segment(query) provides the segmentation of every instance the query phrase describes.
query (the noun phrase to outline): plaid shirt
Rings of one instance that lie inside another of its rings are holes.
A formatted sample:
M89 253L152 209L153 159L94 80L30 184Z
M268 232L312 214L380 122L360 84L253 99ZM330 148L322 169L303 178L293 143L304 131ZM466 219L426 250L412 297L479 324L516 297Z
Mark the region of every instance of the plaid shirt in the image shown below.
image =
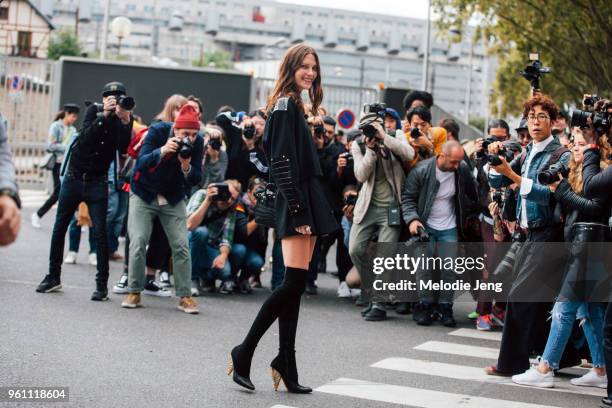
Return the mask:
M222 213L213 202L211 204L204 217L201 225L206 226L209 232L209 239L208 244L214 247L220 248L222 246L227 246L231 250L234 239L234 234L236 221L235 206ZM204 201L206 197L206 190L202 189L192 195L187 206L187 217L195 213Z

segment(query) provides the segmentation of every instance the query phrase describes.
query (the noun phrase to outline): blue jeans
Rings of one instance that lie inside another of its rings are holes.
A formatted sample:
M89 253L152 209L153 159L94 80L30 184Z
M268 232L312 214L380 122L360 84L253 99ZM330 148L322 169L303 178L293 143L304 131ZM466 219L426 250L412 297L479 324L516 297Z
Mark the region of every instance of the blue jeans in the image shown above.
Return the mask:
M69 227L69 251L78 253L80 244L81 235L82 227L77 224L77 218L73 216L72 220ZM92 226L89 230L88 237L90 250L89 251L90 254L96 252L96 243L95 238L94 227Z
M107 232L109 253L113 253L117 251L119 246L118 238L121 233L125 218L127 214L129 195L127 192L121 191L116 191L113 186L111 186L108 200L107 223Z
M251 276L258 274L265 262L263 257L256 251L242 244L234 244L229 257L232 269L232 276L236 279L239 271L242 271L238 280L242 281L247 279Z
M550 331L545 349L541 359L546 362L551 369L558 369L561 357L571 334L574 322L577 319L581 321L580 325L584 332L591 353L592 361L594 367L605 367L603 333L605 306L600 303L574 302L569 301L557 302L554 304L552 312L552 322Z
M106 217L108 202L108 191L107 180L103 178L91 180L84 180L72 175L70 169L61 184L57 211L51 239L49 266L49 275L60 280L66 232L80 202L85 202L88 207L90 216L94 225L93 232L96 241L97 267L96 282L102 285L106 285L108 281L109 262L108 257L108 246L106 234Z
M284 258L283 257L281 240L276 239L273 246L272 253L272 273L271 282L272 290L275 290L283 281L285 274Z
M209 244L209 233L208 228L204 226L200 226L194 230L189 232L189 247L191 255L192 267L192 280L200 278L212 281L218 279L222 281L230 280L232 275L231 270L231 263L229 257L222 269L212 268L212 264L214 260L220 253L219 249Z
M442 230L436 230L426 226L426 230L429 235L429 240L430 244L428 244L427 256L436 256L443 259L447 257L456 258L456 245L444 245L436 246L435 243L458 243L458 237L457 228ZM418 292L419 301L431 304L436 300L433 291L426 289L420 289ZM441 290L438 295L437 303L448 303L452 304L454 299L454 292L451 290ZM443 268L440 272L439 279L446 283L452 283L456 280L456 276L455 272L451 270L447 270ZM423 269L417 271L417 279L420 281L426 281L433 280L433 270Z

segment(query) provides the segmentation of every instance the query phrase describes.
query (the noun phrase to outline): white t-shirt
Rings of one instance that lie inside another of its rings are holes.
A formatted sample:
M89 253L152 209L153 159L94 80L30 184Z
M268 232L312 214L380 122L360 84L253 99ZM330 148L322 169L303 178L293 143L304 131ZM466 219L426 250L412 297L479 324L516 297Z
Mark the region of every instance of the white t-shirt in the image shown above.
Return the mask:
M520 226L523 228L528 228L528 222L527 209L524 203L527 195L531 192L533 184L533 180L523 177L521 181L520 192L522 198L520 212ZM532 143L532 148L529 155L526 159L525 167L528 173L532 160L536 154L543 151L555 138L551 135L546 139L540 142L535 142L535 139Z
M436 178L440 185L432 206L429 216L427 220L427 225L431 228L439 231L456 228L455 202L454 197L456 192L455 183L455 172L443 172L435 165Z

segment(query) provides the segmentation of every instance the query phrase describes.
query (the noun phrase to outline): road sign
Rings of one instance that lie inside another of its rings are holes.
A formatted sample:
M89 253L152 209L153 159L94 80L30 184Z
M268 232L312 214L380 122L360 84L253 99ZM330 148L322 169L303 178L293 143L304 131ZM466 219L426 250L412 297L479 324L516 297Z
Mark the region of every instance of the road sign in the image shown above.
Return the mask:
M349 129L352 128L355 122L356 117L354 113L349 109L344 109L339 112L339 113L337 117L339 126L345 129Z

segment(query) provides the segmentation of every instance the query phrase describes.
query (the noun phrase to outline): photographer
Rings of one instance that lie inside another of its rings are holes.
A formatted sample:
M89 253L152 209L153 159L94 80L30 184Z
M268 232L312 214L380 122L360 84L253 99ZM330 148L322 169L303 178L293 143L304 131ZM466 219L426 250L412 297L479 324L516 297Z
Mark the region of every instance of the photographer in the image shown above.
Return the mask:
M186 103L180 110L174 123L168 122L160 122L150 127L140 150L132 180L129 206L128 229L130 238L128 290L129 294L121 306L127 308L137 308L140 304L140 293L144 290L146 248L150 238L154 219L158 217L171 247L176 296L180 297L179 309L190 314L198 313L197 304L191 297L190 283L191 263L187 238L185 200L188 191L201 180L201 166L203 154L203 139L199 136L200 124L196 110Z
M464 155L462 147L456 140L445 143L440 154L419 163L408 175L402 193L402 211L405 223L408 227L410 234L414 236L427 234L429 242L454 243L464 240L467 234L466 228L468 218L474 215L479 206L476 185L467 165L463 161ZM418 325L426 326L431 324L435 316L439 314L441 323L445 326L452 327L456 325L452 310L454 298L454 291L440 291L437 298L432 291L418 289L419 302L413 316ZM438 249L439 257L456 257L456 249L449 245L442 244ZM447 283L453 283L456 278L455 272L444 269L440 273L440 279ZM428 281L432 279L433 270L418 270L417 281Z
M219 293L228 295L233 293L232 272L232 266L241 265L244 259L245 248L234 248L233 245L236 222L236 204L240 194L239 183L235 180L228 180L223 183L209 184L206 190L200 190L191 197L187 207L187 228L189 232L189 243L192 265L192 283L191 292L193 296L198 296L206 289L215 291L215 283L217 279L221 280Z
M205 128L204 138L205 150L204 159L202 165L202 180L198 186L205 189L210 183L216 183L225 181L228 164L228 156L226 151L222 150L223 130L214 125L210 125Z
M21 206L15 176L15 168L12 160L12 156L8 144L8 140L6 130L6 122L0 112L0 246L8 245L15 241L20 228L21 218L19 209Z
M226 178L231 179L236 179L240 182L242 190L246 190L249 180L252 176L267 177L268 169L268 164L261 145L265 121L257 111L253 112L253 116L246 116L244 112L234 112L232 108L227 106L221 108L215 119L218 126L222 128L224 132L228 158L228 165L226 174Z
M406 120L403 130L407 139L416 152L415 158L409 165L410 168L414 167L418 161L426 159L436 154L440 153L442 146L447 140L446 129L439 127L432 127L431 122L432 118L430 110L424 106L418 106L413 108L406 113Z
M517 134L516 133L516 138L523 148L525 148L531 143L532 139L528 129L527 120L523 118L524 119L521 119L518 126L515 130Z
M110 164L116 158L117 152L124 154L130 141L133 120L131 114L134 104L133 99L127 97L124 85L118 82L111 82L102 89L103 105L93 104L87 109L82 128L65 158L67 171L61 185L56 219L51 240L49 272L35 291L42 293L48 293L61 289L60 277L66 231L80 202L84 201L87 205L93 222L97 251L96 289L90 299L98 301L107 300L107 286L109 266L106 220L108 203L108 191L107 176Z
M550 172L557 166L567 166L571 154L551 134L552 125L558 116L558 107L549 97L537 95L528 100L524 105L523 117L527 118L530 136L534 139L524 153L509 164L504 157L498 156L501 164L490 166L504 178L490 178L492 188L513 184L519 186L519 195L517 199L517 216L520 229L528 243L541 242L558 242L563 240L561 220L555 214L556 203L550 188L539 180L539 174L546 170ZM542 352L546 338L546 316L550 308L550 303L529 301L539 292L533 289L545 290L542 283L546 282L552 285L560 285L562 276L550 276L550 270L561 271L565 260L562 254L538 245L523 245L517 254L514 273L515 278L509 291L505 322L499 358L496 366L488 366L485 371L491 375L506 375L522 373L529 368L529 355L532 350ZM493 142L488 147L489 154L498 155L502 142ZM568 363L574 362L568 357Z
M367 261L368 257L366 250L367 244L378 234L378 242L397 242L401 232L401 219L399 207L401 200L400 194L405 180L403 162L408 162L414 158L414 150L410 144L386 133L383 128L384 118L377 112L365 114L360 121L360 128L364 134L363 140L352 144L352 152L356 179L362 184L353 213L353 224L351 230L349 252L352 261L362 278L366 273L372 273ZM377 321L386 319L386 310L381 303L372 303L361 313L366 321Z

